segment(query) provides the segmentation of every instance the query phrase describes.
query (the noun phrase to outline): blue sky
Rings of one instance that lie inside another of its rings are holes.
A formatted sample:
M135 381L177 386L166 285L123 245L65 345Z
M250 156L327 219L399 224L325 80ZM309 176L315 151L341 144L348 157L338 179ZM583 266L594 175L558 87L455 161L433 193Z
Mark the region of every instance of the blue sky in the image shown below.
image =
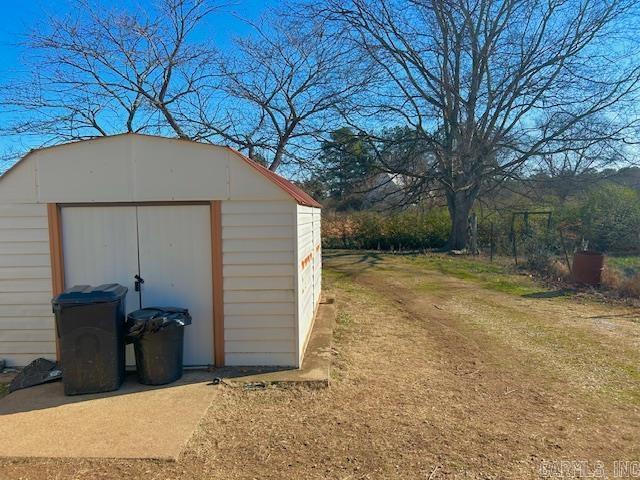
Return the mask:
M52 14L69 14L71 1L66 0L2 0L3 14L0 18L0 64L2 68L3 75L11 75L20 70L20 60L25 53L19 45L21 37L31 30L37 24L38 20ZM219 2L229 5L208 22L213 26L212 31L213 36L218 44L223 47L228 44L233 35L241 35L249 29L242 19L256 20L263 13L268 6L278 4L277 0L233 0L228 2ZM105 3L112 5L118 4L125 8L129 6L143 6L154 4L155 0L138 0L134 1L118 0L113 0Z
M2 0L3 14L0 18L0 70L3 82L25 74L23 66L29 54L20 44L25 35L36 27L42 19L52 15L68 15L73 11L70 0ZM257 20L268 7L277 5L278 0L231 0L219 2L227 5L224 9L210 18L205 27L198 35L209 35L221 49L229 48L233 37L247 33L251 29L242 19ZM102 0L106 5L116 5L123 8L144 8L153 4L157 0ZM21 139L0 137L0 153L9 149L22 150L31 146L22 144ZM0 110L0 122L6 120Z

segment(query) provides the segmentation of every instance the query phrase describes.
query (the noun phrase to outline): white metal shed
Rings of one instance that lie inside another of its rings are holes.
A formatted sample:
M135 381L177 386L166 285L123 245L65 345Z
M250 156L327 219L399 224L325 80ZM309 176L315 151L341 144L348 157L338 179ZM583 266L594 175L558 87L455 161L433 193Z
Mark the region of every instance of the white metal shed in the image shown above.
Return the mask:
M321 292L320 205L296 186L230 148L175 139L135 134L124 134L33 150L0 178L0 356L11 365L24 366L37 357L56 358L57 345L50 299L67 286L118 282L128 287L127 311L140 308L138 293L134 291L134 274L143 277L142 306L173 305L189 307L194 321L185 334L185 365L256 365L299 366L302 362Z

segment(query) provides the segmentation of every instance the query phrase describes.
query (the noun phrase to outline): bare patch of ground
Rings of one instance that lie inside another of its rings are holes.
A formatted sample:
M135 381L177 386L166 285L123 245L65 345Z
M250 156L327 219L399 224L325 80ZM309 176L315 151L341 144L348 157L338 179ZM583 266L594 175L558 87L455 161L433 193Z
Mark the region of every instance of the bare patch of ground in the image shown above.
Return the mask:
M638 311L553 297L506 293L434 270L416 261L399 257L353 253L329 256L326 261L325 289L337 296L339 309L332 386L325 390L287 389L245 390L216 386L212 405L182 458L176 463L140 461L0 460L0 478L186 478L391 478L458 479L538 478L542 461L587 461L590 469L602 461L608 475L613 476L613 461L637 459L640 452L640 411Z

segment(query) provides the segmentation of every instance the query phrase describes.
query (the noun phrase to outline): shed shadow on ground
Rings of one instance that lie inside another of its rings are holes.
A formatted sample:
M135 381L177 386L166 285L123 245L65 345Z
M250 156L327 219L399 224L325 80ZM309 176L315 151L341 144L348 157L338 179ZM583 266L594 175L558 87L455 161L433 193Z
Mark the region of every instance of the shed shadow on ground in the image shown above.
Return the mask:
M567 296L571 293L570 290L564 289L558 289L560 290L543 291L525 294L522 295L523 298L536 299L546 299L563 297Z
M599 315L584 317L590 319L598 319L621 318L627 318L635 322L640 322L640 311L634 312L621 314L617 314Z
M381 254L374 252L361 252L339 251L333 252L323 253L323 260L328 261L332 261L331 269L349 275L354 275L375 267L383 261Z
M279 372L284 372L296 370L296 367L220 367L218 368L214 368L210 373L212 379L223 379L239 378L257 375Z

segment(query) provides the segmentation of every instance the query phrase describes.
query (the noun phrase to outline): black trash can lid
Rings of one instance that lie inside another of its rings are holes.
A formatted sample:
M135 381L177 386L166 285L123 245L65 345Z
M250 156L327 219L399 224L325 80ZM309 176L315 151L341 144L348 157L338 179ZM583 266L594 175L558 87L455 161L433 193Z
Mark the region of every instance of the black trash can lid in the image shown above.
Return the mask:
M114 302L124 297L129 289L119 284L114 283L112 284L105 284L98 286L80 285L74 286L66 290L57 296L53 298L52 303L59 305L77 305Z
M127 315L128 321L139 322L149 322L155 320L160 320L164 323L175 322L183 325L187 325L191 324L191 317L188 309L179 307L155 307L148 307L138 310L132 312Z
M179 325L183 327L191 324L192 319L188 309L177 307L147 307L127 314L126 328L127 328L126 338L129 343L141 338L145 335L155 333L167 327Z

